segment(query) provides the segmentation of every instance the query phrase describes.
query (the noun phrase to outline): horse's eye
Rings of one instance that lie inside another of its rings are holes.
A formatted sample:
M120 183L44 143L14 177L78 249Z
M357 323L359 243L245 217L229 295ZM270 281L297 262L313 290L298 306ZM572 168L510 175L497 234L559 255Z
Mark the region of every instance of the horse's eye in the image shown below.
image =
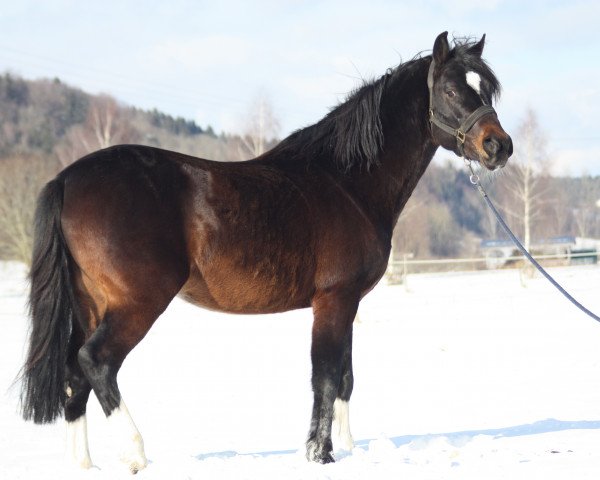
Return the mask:
M446 95L450 98L451 98L455 97L456 93L454 90L449 89L449 90L446 91Z

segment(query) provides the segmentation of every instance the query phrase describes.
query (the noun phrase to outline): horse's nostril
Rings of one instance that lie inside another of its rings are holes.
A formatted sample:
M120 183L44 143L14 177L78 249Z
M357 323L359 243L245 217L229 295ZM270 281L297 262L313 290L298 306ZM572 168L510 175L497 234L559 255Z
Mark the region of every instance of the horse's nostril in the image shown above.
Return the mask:
M502 144L494 137L488 137L483 140L483 145L484 149L488 155L493 156L495 155L502 150Z

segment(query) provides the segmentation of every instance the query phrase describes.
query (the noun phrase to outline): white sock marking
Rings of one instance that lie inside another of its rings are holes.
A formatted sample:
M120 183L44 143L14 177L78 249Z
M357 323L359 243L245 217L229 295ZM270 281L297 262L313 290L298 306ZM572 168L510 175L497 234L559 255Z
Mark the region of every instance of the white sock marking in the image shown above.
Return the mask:
M120 456L121 460L127 464L132 473L136 473L147 465L147 460L144 451L144 447L143 440L123 400L121 400L119 407L112 412L108 418L112 428L121 437L122 450Z
M334 405L334 422L337 426L337 434L343 449L350 451L354 448L354 442L350 431L349 418L349 402L336 398Z
M86 415L84 414L74 421L72 422L66 422L67 427L66 438L66 456L68 461L81 468L87 469L91 468L93 464L89 453L87 433L87 424Z
M470 71L466 73L466 80L467 84L473 88L477 93L479 96L481 93L480 85L481 83L481 78L479 74L475 72L471 71Z

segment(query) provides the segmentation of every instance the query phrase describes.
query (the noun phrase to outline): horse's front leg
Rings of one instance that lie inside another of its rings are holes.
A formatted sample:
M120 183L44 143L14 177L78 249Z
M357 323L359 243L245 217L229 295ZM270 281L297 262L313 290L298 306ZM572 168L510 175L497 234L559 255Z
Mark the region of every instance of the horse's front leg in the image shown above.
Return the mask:
M352 323L357 311L359 299L358 294L335 290L316 294L312 303L314 318L311 353L312 365L312 384L314 395L313 411L311 425L307 442L307 460L322 463L328 463L333 462L331 434L334 409L334 404L340 388L344 366L348 352L348 342L351 342Z

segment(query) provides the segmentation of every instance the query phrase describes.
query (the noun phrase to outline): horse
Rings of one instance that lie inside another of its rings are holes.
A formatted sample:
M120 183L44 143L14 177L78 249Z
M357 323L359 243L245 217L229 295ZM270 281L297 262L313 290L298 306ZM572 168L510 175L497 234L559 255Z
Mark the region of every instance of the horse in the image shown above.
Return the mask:
M91 153L64 169L42 189L36 206L30 292L31 331L22 377L22 412L24 419L45 424L64 414L67 427L67 448L74 463L86 469L92 466L87 439L86 404L93 389L108 420L123 436L121 459L133 474L147 465L142 438L119 391L116 376L128 353L139 343L176 295L206 309L238 314L271 313L311 307L314 317L311 348L313 407L306 447L307 460L325 464L334 461L331 437L333 419L338 423L345 448L353 448L349 422L349 401L353 390L352 347L353 323L360 301L383 277L390 256L392 231L402 210L437 149L442 147L492 170L503 167L512 153L512 143L491 105L500 93L500 82L482 57L485 40L455 39L451 46L446 31L436 37L431 55L420 54L359 87L317 123L297 131L257 158L241 162L217 162L141 145L119 145Z

